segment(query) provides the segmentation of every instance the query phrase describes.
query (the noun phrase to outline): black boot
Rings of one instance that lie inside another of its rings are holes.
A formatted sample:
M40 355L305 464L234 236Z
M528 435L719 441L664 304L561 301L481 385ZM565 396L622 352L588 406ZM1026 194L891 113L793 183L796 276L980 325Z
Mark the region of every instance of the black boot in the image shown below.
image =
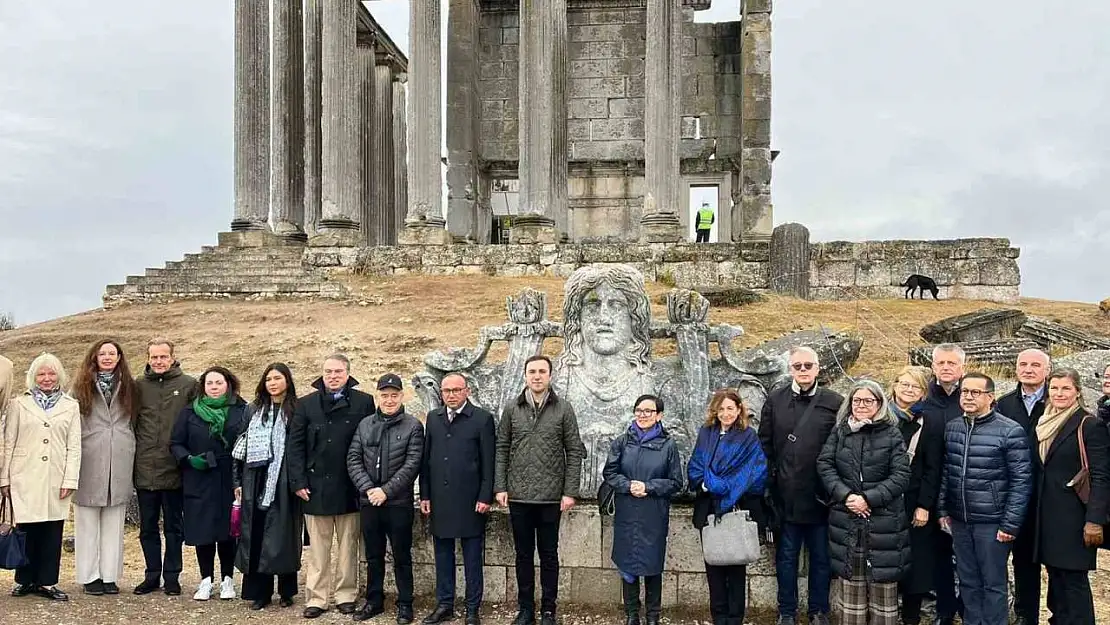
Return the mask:
M659 625L661 612L662 590L662 581L661 577L645 578L645 597L646 619L646 625Z
M640 588L639 579L632 582L622 581L622 592L623 600L626 616L626 625L640 625L640 609L641 605L639 592Z

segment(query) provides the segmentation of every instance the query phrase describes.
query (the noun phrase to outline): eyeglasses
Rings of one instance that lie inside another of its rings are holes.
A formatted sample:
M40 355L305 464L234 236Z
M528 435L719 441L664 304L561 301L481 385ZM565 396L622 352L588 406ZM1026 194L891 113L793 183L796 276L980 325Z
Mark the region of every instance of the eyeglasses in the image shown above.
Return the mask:
M790 365L791 368L796 371L809 371L816 367L816 363L812 362L797 362Z
M639 416L649 416L658 413L658 410L652 409L634 409L634 415Z
M469 389L466 388L442 388L441 391L442 394L447 395L460 394Z
M921 386L912 383L904 382L899 382L895 385L897 389L908 390L922 390Z
M858 397L856 398L852 398L851 403L855 406L872 406L876 404L877 400L873 398L867 397L862 398Z
M960 392L961 396L965 396L969 397L973 399L977 399L983 395L991 393L988 391L976 389L961 389Z

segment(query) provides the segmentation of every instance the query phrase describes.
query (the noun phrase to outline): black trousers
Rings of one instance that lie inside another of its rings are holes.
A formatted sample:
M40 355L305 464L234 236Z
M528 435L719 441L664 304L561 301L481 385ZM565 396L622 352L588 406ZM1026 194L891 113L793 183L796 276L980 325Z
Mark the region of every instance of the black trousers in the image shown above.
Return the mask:
M1041 565L1033 560L1033 555L1036 539L1035 534L1032 530L1033 524L1033 519L1027 519L1025 527L1015 540L1012 555L1012 563L1014 575L1014 610L1017 616L1025 618L1028 625L1035 625L1039 622L1040 610L1041 582Z
M958 614L962 615L964 611L962 599L957 594L953 543L952 536L946 532L941 531L936 534L936 540L934 577L936 597L936 614L938 618L952 619Z
M393 556L398 605L412 606L414 590L412 550L413 538L413 526L415 511L412 505L392 506L380 506L364 505L361 509L361 523L367 567L367 602L374 607L384 604L384 582L386 545L387 539Z
M201 578L212 578L215 583L226 577L232 577L234 572L234 561L237 548L237 540L233 538L208 545L196 545L195 550ZM214 574L215 560L218 552L220 563L220 578L216 579Z
M727 622L742 623L746 612L746 565L728 566L713 566L705 565L709 591L711 615L715 624Z
M662 588L662 574L643 577L645 590L644 602L647 616L652 617L658 617L661 612ZM626 615L638 615L641 606L640 595L640 578L638 577L631 582L622 579L622 592Z
M15 569L15 582L20 585L50 587L58 584L62 547L63 529L64 521L49 521L36 523L22 523L17 527L26 534L26 553L28 565Z
M140 541L146 565L145 579L156 582L163 577L167 581L177 582L182 568L183 520L183 492L179 489L174 490L138 490L137 495L140 514ZM165 552L163 557L161 537L165 535ZM163 522L160 527L159 520L160 515Z
M535 504L510 502L509 511L515 551L515 571L518 589L518 609L535 613L535 554L538 550L540 566L541 603L542 612L555 613L557 605L559 568L558 553L561 512L559 503Z
M483 596L484 574L483 569L485 536L481 535L462 539L446 538L434 538L434 546L436 581L436 597L438 606L454 606L457 586L456 573L456 542L461 543L465 583L465 602L468 612L479 610Z
M709 229L696 229L696 242L701 243L703 242L708 243L709 241L711 230Z
M1047 566L1048 580L1047 605L1052 614L1049 621L1054 625L1095 625L1094 606L1088 571L1080 571L1068 570Z
M908 593L903 593L901 611L903 625L918 625L921 621L921 610L926 594Z
M278 595L284 599L292 599L298 592L298 578L296 572L277 575L258 572L258 566L265 533L265 524L267 511L256 507L252 512L252 519L250 535L252 539L249 545L249 557L247 570L243 575L242 595L243 600L271 600L274 593L276 576Z

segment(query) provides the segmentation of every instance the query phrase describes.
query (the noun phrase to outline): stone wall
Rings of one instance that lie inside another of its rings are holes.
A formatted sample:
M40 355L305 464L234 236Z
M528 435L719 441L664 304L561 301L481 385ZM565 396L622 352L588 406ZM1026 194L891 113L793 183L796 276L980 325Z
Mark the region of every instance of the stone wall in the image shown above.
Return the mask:
M611 561L613 530L611 517L601 517L593 503L585 503L563 515L560 531L560 559L561 567L559 597L562 602L580 605L614 607L621 604L621 580ZM672 511L663 584L663 606L705 609L708 604L708 593L698 532L692 528L689 508L677 507ZM492 603L512 603L516 598L515 555L506 511L495 509L490 513L485 554L485 601ZM761 560L748 567L748 605L752 610L773 609L777 601L772 551L767 548ZM418 515L414 532L414 571L417 593L432 594L434 587L434 552L427 521ZM799 583L803 606L806 594L805 579ZM458 554L460 589L464 574ZM393 583L392 575L387 575L387 585ZM803 560L802 577L807 569Z
M596 263L621 263L634 265L649 280L670 283L680 287L735 285L762 291L769 288L768 243L751 242L707 244L600 244L392 247L358 248L306 248L306 264L318 267L348 267L365 274L385 276L418 274L433 275L480 274L495 276L551 275L565 277L581 266ZM910 274L921 273L937 279L941 298L974 299L1009 302L1020 296L1020 274L1016 260L1020 251L1005 239L965 239L940 241L890 241L814 243L811 248L809 297L816 299L884 298L902 297L904 290L900 285Z

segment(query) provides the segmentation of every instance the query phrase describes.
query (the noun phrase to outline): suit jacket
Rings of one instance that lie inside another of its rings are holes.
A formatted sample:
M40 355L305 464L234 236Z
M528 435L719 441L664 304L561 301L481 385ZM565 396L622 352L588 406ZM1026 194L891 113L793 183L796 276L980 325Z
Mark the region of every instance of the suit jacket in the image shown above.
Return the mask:
M487 411L474 405L468 401L452 422L448 423L446 406L439 408L427 414L423 462L420 478L420 499L431 503L431 532L437 538L465 538L483 535L487 516L474 511L478 502L491 504L494 498L495 428L493 416Z

